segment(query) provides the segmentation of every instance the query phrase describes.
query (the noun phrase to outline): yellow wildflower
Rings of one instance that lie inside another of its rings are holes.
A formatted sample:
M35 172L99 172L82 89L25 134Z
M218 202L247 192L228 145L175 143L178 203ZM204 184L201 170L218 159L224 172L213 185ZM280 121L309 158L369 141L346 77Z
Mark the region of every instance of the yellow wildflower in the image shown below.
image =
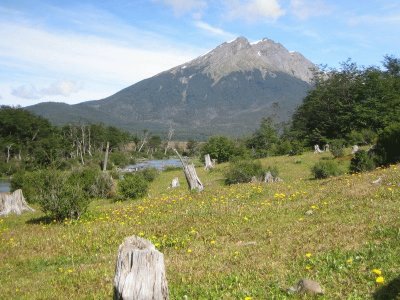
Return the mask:
M384 277L382 276L378 276L380 277L377 277L375 281L377 282L375 283L383 284L384 282Z
M187 253L192 253L192 251L193 250L189 249L188 248Z
M373 269L372 272L377 275L380 276L382 273L380 269Z
M345 261L350 264L354 261L352 260L354 259L350 258Z
M308 258L309 258L313 255L310 253L306 253L305 257L306 256Z
M246 300L252 300L253 298L249 296L247 296L243 299Z

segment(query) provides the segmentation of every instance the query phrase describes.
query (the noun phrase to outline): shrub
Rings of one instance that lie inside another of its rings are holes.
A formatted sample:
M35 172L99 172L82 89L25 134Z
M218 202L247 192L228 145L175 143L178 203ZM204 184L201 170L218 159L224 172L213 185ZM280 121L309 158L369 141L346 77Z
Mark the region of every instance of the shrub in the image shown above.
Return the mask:
M149 182L140 174L126 174L123 179L119 181L118 186L119 192L126 198L130 198L134 199L142 197L147 193L148 189Z
M210 138L206 144L202 147L201 152L201 159L204 160L204 155L209 154L212 159L217 159L218 163L229 161L231 158L236 157L244 156L246 154L245 148L237 146L234 141L226 137L222 136L215 136Z
M225 180L226 184L230 184L241 183L251 182L251 181L254 176L259 179L261 179L265 172L262 167L260 162L258 161L239 160L231 162L230 166L226 174L226 178Z
M400 161L400 123L395 123L385 128L378 136L375 152L377 155L377 160L378 164L382 164L387 165L385 164L395 163Z
M375 167L375 163L374 159L371 154L364 150L360 150L356 152L354 156L351 160L350 167L350 172L353 173L357 173L361 172L370 171L374 169Z
M148 182L152 182L156 178L158 174L158 170L155 168L147 168L139 172Z
M109 163L110 163L115 166L120 167L124 167L130 163L130 159L129 155L122 152L111 152L109 155Z
M331 176L335 176L343 174L342 173L336 161L328 160L326 161L321 161L315 164L311 169L311 171L315 179L320 179L327 178Z
M335 158L342 157L344 156L344 141L340 140L332 140L329 147L330 149L330 151Z
M11 190L14 191L18 189L22 189L25 197L29 203L34 203L35 189L40 183L38 179L34 174L38 172L31 172L19 171L13 175L11 179Z
M33 201L39 203L43 212L55 219L60 221L66 218L79 218L83 212L85 212L90 202L90 199L84 191L82 183L74 181L69 173L55 170L40 170L42 171L31 172L35 179L35 186L32 195Z
M68 182L72 184L80 185L84 192L86 196L92 198L97 197L102 198L111 196L113 187L113 181L111 177L108 173L103 172L96 168L86 168L82 169L74 170L69 177Z
M291 144L291 150L289 151L289 155L292 156L297 155L301 155L303 153L304 149L304 148L301 142L297 141L292 141Z

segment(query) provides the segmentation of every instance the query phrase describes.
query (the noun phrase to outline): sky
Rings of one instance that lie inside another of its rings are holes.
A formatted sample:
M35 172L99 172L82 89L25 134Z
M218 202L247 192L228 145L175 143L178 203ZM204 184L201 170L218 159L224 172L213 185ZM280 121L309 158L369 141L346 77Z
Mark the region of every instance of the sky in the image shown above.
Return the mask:
M337 67L349 58L361 66L380 66L385 54L400 57L400 0L374 0L201 0L72 0L64 1L0 0L0 105L27 106L46 101L63 102L71 104L105 98L128 86L200 56L224 42L228 42L239 36L244 36L251 42L268 38L280 43L290 51L298 51L314 63Z

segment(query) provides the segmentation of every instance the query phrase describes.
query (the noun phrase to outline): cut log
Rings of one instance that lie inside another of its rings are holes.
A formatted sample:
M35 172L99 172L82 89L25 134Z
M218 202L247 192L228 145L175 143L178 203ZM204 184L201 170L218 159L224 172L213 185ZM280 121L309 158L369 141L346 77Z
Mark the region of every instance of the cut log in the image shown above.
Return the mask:
M163 254L154 248L156 247L148 240L136 236L132 236L125 239L119 247L118 255L114 280L114 300L145 300L149 299L158 300L162 300L169 299L167 282L166 277Z
M0 216L5 215L7 215L11 213L14 213L18 215L25 211L34 211L34 209L29 206L25 200L21 189L19 189L11 193L0 193Z
M214 166L213 162L212 162L209 154L206 154L205 157L205 170L208 170L214 168Z
M205 188L197 175L195 168L193 164L187 164L180 155L176 149L173 149L174 151L178 156L182 164L184 173L190 190L196 190L201 191Z
M330 147L329 144L325 144L324 147L324 152L329 152L330 151Z
M180 178L176 177L172 179L171 186L169 187L174 188L175 188L180 186L179 179Z

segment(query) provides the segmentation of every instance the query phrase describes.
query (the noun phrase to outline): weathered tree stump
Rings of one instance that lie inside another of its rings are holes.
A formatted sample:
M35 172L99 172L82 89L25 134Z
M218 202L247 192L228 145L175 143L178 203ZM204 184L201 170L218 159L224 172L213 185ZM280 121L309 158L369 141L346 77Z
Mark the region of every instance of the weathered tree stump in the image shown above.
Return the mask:
M19 189L11 193L0 193L0 216L3 215L7 215L11 213L14 213L18 215L25 211L34 211L34 209L29 206L25 200L21 189Z
M206 154L205 157L205 170L208 170L214 168L214 165L211 159L209 154Z
M324 152L329 152L330 150L330 145L329 144L325 144L324 147Z
M282 179L278 177L274 177L269 170L268 172L266 172L264 179L264 183L265 183L282 182L283 180Z
M265 183L270 183L274 182L274 178L269 170L265 175L264 180Z
M318 144L317 144L315 145L314 146L314 153L321 153L324 152L320 149Z
M171 186L169 187L174 188L175 188L180 186L179 179L180 178L176 177L172 179Z
M359 146L357 145L353 145L352 148L352 152L350 153L354 154L359 151Z
M146 300L150 299L157 300L164 300L169 299L167 282L166 277L163 254L154 248L156 247L148 240L135 236L130 236L125 239L123 243L119 246L119 249L114 280L114 300Z
M193 164L187 164L180 155L176 149L174 149L174 151L178 156L182 164L184 173L190 190L196 190L201 191L205 188L204 187L197 174L195 168Z

